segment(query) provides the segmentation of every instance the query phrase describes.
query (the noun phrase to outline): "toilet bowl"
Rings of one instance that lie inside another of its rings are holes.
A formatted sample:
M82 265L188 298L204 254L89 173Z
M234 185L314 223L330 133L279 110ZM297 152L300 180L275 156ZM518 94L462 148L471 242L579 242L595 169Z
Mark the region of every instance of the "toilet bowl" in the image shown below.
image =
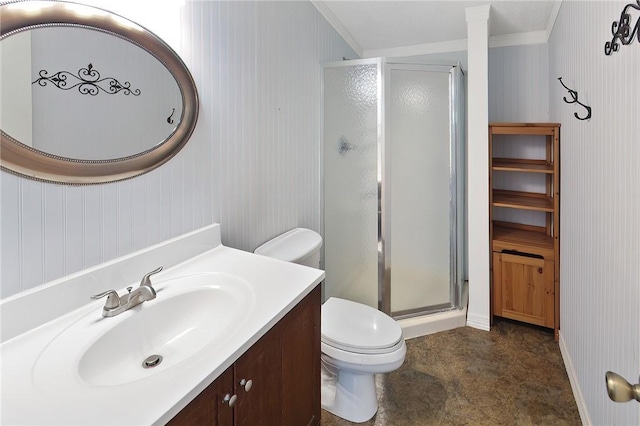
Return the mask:
M344 419L358 423L367 421L374 416L378 408L375 384L375 374L394 371L404 363L406 348L401 327L389 316L367 305L339 298L331 297L322 306L321 329L321 385L321 404L322 408ZM256 249L255 253L318 268L320 258L319 254L322 240L319 234L305 228L296 228L269 241Z
M375 415L378 407L375 385L375 374L391 372L400 367L404 361L406 353L406 347L401 328L392 318L371 307L352 301L331 297L322 306L321 338L322 380L322 407L333 414L353 422L365 422Z

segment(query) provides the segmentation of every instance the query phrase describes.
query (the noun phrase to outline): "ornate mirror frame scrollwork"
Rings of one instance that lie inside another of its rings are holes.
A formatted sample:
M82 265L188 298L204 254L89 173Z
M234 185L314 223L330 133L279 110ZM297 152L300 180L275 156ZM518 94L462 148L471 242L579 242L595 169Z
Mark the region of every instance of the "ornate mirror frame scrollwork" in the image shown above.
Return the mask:
M198 97L195 83L187 67L176 53L161 39L143 27L116 14L82 4L53 1L19 1L0 4L0 40L18 32L45 26L62 26L81 27L104 32L128 41L147 51L166 67L176 80L181 92L183 104L183 111L177 127L165 141L146 151L127 157L105 160L82 160L65 158L37 150L19 142L0 129L0 167L5 171L40 181L78 185L96 184L128 179L148 172L162 165L178 153L187 142L195 127L198 114Z

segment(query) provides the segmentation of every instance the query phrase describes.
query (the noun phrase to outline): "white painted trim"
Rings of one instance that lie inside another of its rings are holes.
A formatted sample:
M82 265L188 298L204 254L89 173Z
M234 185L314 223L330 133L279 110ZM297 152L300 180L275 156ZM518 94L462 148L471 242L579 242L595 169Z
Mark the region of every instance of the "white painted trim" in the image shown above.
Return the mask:
M480 316L472 314L467 314L467 320L466 325L470 327L486 331L490 331L490 321L488 317Z
M311 2L321 14L355 52L361 59L363 56L363 52L362 48L337 17L332 13L323 0L310 0Z
M326 5L323 0L309 0L358 55L362 58L414 56L462 51L467 51L468 39L463 39L446 41L390 48L363 50L355 39ZM499 35L489 37L489 48L514 46L547 43L551 34L563 0L556 0L551 13L545 30ZM489 5L467 8L478 10L467 13L465 9L466 20L487 19L490 13Z
M588 426L592 425L585 400L580 387L577 374L574 367L567 347L561 331L559 333L559 347L562 356L573 393L583 425Z
M490 326L490 284L489 269L490 265L489 236L489 207L488 130L488 42L489 14L484 6L465 9L467 20L468 47L467 108L467 187L468 197L467 204L469 212L475 212L467 216L469 293L468 314L467 324L472 327L487 330ZM478 16L486 17L483 19L473 19Z
M444 53L460 51L467 51L468 39L461 39L449 41L408 46L393 48L365 50L363 53L363 58L382 57L400 57L415 56L439 53ZM549 33L545 30L494 36L489 37L489 48L513 46L537 44L542 44L548 42Z
M540 31L535 31L531 32L492 36L489 39L489 48L521 45L540 44L546 43L548 39L546 30L542 30Z
M490 15L491 5L483 5L481 6L469 7L465 9L465 16L466 22L475 21L473 20L489 21Z
M467 39L463 39L461 40L457 40L408 46L403 47L380 49L365 50L363 53L363 57L392 57L413 56L437 53L444 53L458 51L467 51Z
M548 21L546 29L547 40L547 42L550 37L552 33L560 9L562 4L562 0L556 0L553 6L553 8Z

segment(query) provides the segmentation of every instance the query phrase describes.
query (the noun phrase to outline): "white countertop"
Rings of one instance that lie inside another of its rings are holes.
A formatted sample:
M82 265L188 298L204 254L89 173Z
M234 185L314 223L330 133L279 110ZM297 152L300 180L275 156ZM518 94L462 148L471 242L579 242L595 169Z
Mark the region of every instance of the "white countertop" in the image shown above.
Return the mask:
M162 364L148 378L121 385L103 386L87 385L76 373L66 384L42 386L34 377L34 368L44 350L52 340L80 318L95 314L97 322L118 321L117 317L100 320L104 299L91 302L3 342L0 348L1 376L0 423L8 425L18 424L101 425L133 425L164 424L175 415L231 365L252 345L324 279L324 271L284 262L221 246L214 247L190 259L166 269L151 279L160 289L164 280L179 286L173 278L195 273L218 273L234 275L249 283L253 294L253 303L248 301L249 312L239 326L230 329L223 344L196 353L183 362L161 370ZM160 290L156 298L120 315L135 315L137 309L144 309L163 297ZM55 294L55 286L47 286L48 295ZM87 288L85 296L87 301L94 289ZM13 320L4 315L2 321ZM55 368L56 362L47 362ZM131 256L127 256L127 262L131 262ZM118 267L111 262L110 268Z

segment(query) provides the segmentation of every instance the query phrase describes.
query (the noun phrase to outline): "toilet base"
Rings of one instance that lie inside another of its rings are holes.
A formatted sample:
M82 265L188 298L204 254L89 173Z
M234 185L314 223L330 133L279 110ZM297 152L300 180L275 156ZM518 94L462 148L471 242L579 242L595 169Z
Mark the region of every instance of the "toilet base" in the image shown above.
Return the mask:
M321 407L334 415L355 423L360 423L365 422L372 418L376 413L378 408L378 404L375 385L375 374L361 374L337 369L328 364L323 359L322 366L322 372Z

